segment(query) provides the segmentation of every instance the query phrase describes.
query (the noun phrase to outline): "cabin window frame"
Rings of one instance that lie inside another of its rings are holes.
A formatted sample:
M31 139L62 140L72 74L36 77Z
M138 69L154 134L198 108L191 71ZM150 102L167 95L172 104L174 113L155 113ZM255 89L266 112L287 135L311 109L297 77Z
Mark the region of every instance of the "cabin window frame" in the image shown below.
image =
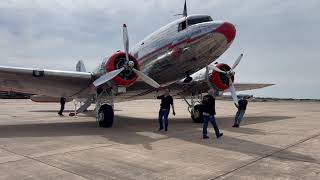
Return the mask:
M185 21L180 22L178 26L178 32L185 31L183 30L187 29L187 20L183 20Z
M198 24L208 22L213 22L213 20L211 16L204 16L202 17L192 17L187 19L187 21L188 25L192 26Z

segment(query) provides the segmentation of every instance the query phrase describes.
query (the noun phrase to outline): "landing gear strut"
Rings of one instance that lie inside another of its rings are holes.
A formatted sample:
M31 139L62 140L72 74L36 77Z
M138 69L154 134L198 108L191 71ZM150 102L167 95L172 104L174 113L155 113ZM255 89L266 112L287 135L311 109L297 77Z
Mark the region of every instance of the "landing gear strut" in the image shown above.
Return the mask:
M199 95L197 96L191 96L191 103L190 103L184 98L185 101L188 105L188 111L190 112L191 116L192 119L194 123L203 123L203 113L201 109L200 100L201 99L203 98L199 96Z

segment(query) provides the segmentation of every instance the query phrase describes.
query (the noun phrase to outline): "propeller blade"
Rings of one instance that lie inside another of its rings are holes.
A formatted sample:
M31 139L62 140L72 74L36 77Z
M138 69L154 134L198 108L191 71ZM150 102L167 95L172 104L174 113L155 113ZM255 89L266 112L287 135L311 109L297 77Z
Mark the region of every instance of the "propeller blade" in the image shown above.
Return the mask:
M233 83L231 81L230 83L229 90L230 90L232 98L235 104L238 106L238 98L236 92L236 90Z
M97 87L107 82L115 77L122 72L125 68L124 67L117 70L112 71L103 75L93 82L94 86Z
M210 81L209 80L209 68L210 67L206 66L206 73L205 71L206 75L205 73L206 77L206 80L209 88L212 89L213 89L213 87Z
M210 67L206 66L206 72L205 73L207 82L209 79L209 68Z
M214 71L216 71L222 73L227 74L227 72L221 70L217 67L216 66L212 66Z
M235 62L232 67L230 71L232 71L237 67L241 60L243 56L243 54L241 54Z
M124 49L126 56L126 60L129 61L129 54L128 56L129 52L129 37L127 28L126 24L123 24L123 37Z
M135 69L132 70L138 75L140 79L144 81L146 83L155 88L159 88L160 86L158 83L146 75L142 72Z

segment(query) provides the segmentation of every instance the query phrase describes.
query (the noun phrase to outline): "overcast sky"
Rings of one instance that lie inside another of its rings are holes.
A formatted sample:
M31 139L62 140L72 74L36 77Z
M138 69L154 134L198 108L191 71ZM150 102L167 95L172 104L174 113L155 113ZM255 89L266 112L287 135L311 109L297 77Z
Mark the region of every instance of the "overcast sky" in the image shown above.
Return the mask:
M146 36L162 26L176 19L173 15L182 12L184 0L57 0L0 0L0 65L68 70L74 70L76 62L80 59L84 60L88 70L92 70L101 62L103 58L122 48L122 38L121 29L123 23L128 23L131 47ZM251 82L274 83L278 85L266 89L248 92L258 96L271 97L320 98L320 82L319 78L320 52L319 44L320 40L320 0L227 0L188 0L189 14L209 14L216 20L226 20L236 25L237 31L237 36L231 47L218 61L232 64L241 52L245 54L244 58L237 70L236 82Z

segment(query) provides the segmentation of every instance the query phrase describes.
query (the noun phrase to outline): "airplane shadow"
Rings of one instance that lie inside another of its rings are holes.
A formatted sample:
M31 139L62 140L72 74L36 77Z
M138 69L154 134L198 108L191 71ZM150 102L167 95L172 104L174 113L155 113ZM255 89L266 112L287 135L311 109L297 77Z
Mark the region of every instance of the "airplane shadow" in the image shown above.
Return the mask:
M205 141L201 139L201 124L193 124L189 118L175 118L170 120L169 131L166 133L157 131L158 126L157 119L152 119L136 118L121 116L116 116L116 120L113 128L107 129L99 128L95 121L79 122L69 122L29 124L5 125L0 125L0 138L37 137L52 137L75 136L100 136L105 138L112 142L122 144L135 145L142 144L147 150L152 150L152 143L157 141L171 138L175 138L183 141L226 150L238 152L250 155L256 155L263 156L269 153L281 151L281 148L266 145L247 140L229 136L226 132L222 139ZM244 127L239 129L231 128L233 117L220 117L217 121L223 132L225 130L245 134L250 134L265 135L265 133L259 130L245 127L246 125L270 122L274 121L287 120L294 118L289 116L247 116L243 124ZM312 162L317 161L311 157L297 153L291 152L286 150L285 153L297 159ZM145 132L164 135L159 138L152 138L142 134ZM212 127L209 131L212 132Z

